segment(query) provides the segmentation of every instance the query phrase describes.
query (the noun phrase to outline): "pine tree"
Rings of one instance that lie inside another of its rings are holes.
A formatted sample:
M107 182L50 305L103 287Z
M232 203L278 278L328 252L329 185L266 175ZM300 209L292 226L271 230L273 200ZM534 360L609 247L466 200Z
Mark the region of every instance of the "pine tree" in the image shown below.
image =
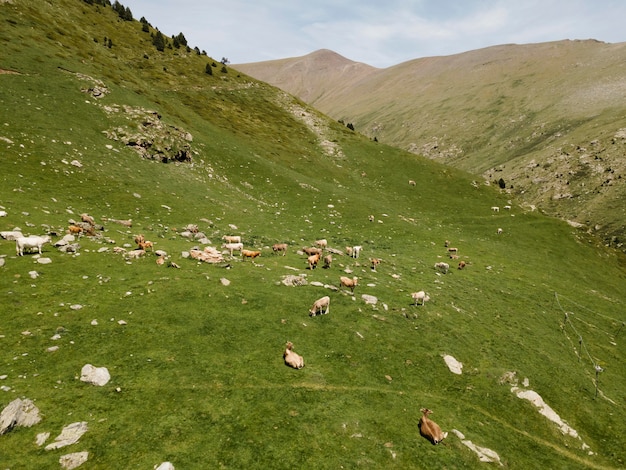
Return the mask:
M157 31L153 38L153 44L156 48L158 51L163 52L165 48L165 40L163 34L159 31Z

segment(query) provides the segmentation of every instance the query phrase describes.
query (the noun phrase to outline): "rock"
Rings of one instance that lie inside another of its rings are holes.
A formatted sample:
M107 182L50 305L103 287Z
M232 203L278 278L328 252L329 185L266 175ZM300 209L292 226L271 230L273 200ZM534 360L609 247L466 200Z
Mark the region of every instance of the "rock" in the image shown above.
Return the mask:
M110 374L106 367L100 367L98 368L90 364L87 364L82 367L80 380L84 382L90 383L99 386L103 386L107 384L110 379Z
M155 470L175 470L175 468L171 462L164 462L160 464L157 466L156 464L154 467Z
M39 410L30 399L21 399L17 398L6 406L0 415L0 435L4 434L17 426L29 427L41 421L39 414Z
M0 258L0 267L4 266L5 264L5 258L1 257Z
M453 357L449 355L444 355L443 358L446 363L446 364L451 372L458 375L462 374L462 372L463 364L459 362Z
M59 462L62 468L70 470L78 467L84 463L88 460L89 454L86 450L81 452L78 452L64 455L59 458Z
M366 294L362 294L362 299L364 300L366 304L376 305L378 301L377 297L370 295Z
M493 463L497 463L502 466L499 455L494 451L488 448L478 446L471 441L465 439L465 435L461 432L453 428L452 432L460 439L462 443L476 454L481 462Z
M29 271L29 273L28 273L31 278L34 279L38 278L39 274L37 271Z
M231 281L225 278L220 278L220 283L225 286L229 286L231 282Z
M71 424L64 427L60 435L56 437L54 442L46 446L44 450L52 450L67 446L75 443L87 432L88 428L87 422L76 422Z
M40 447L40 446L44 444L47 439L49 438L50 434L49 432L43 432L45 433L41 433L37 434L36 439L36 445Z
M287 275L283 277L282 282L285 286L300 286L307 285L307 281L305 277L301 275Z
M4 408L0 414L0 436L17 426L31 427L33 424L37 424L42 419L39 415L39 410L31 400L16 398Z
M37 259L37 262L40 264L48 264L52 263L52 260L49 258L45 257L41 257Z

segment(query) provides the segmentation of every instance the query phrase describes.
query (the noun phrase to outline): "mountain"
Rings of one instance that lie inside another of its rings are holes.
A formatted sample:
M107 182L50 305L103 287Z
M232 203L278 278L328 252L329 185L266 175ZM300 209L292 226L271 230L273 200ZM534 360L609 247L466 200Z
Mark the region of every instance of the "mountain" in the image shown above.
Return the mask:
M337 58L327 51L319 51L303 57L235 66L239 70L278 86L338 120L351 123L364 135L473 173L486 183L502 185L506 192L547 213L583 226L612 246L625 250L626 226L626 208L621 202L626 196L626 130L622 117L626 108L625 79L626 43L609 44L591 40L564 41L522 45L501 45L450 56L421 58L384 69L376 69Z
M625 352L626 258L579 228L534 210L496 185L485 185L473 174L364 136L282 90L215 60L179 35L166 38L138 12L108 0L0 1L0 308L0 468L54 469L74 467L104 469L149 468L207 469L378 468L485 468L485 459L508 468L622 468L626 459ZM436 446L419 433L422 407L448 436ZM304 250L323 238L332 261L311 268ZM20 255L12 235L50 236L50 242ZM241 248L261 253L250 259L224 246L227 236L241 236ZM289 348L305 360L302 370L286 366L284 356ZM330 297L327 314L310 316L315 300ZM353 290L342 285L341 276L358 279ZM96 368L102 380L93 382L85 373ZM272 246L284 243L288 249L276 253Z

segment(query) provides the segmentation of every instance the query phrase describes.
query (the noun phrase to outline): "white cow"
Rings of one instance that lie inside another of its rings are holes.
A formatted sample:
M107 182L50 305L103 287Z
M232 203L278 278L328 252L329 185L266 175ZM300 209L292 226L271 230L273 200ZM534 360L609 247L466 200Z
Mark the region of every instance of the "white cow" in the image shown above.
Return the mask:
M32 236L20 237L16 238L16 252L18 256L23 256L24 250L36 248L41 255L42 251L42 245L51 241L51 237L47 235L43 236L30 235Z

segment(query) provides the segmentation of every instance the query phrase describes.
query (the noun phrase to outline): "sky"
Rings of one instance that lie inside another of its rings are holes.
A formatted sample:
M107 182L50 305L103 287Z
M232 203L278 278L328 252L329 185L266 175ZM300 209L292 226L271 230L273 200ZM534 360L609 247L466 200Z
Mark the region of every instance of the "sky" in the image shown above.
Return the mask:
M320 49L329 49L351 60L382 68L419 58L455 54L496 45L537 43L569 39L594 39L611 43L626 42L626 1L619 0L306 0L118 0L122 5L130 9L135 19L143 18L167 36L183 33L190 47L197 47L216 60L227 58L232 64L255 62L303 56Z

